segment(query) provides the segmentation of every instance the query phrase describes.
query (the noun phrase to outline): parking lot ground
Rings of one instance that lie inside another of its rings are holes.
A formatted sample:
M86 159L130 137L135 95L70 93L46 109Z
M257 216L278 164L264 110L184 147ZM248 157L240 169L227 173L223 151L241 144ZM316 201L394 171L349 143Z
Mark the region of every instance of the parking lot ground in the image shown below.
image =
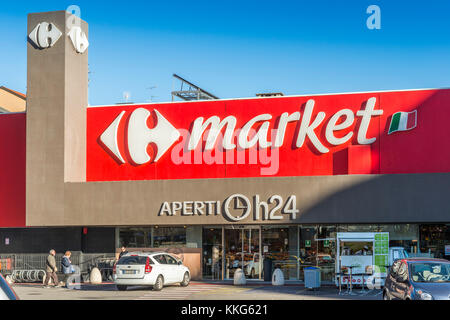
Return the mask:
M54 288L44 288L39 284L14 284L13 287L21 300L198 300L310 300L381 300L380 290L373 290L369 291L365 294L360 294L360 288L354 290L355 295L339 295L338 290L333 287L324 287L314 290L306 289L302 286L291 285L283 286L259 285L235 286L227 284L212 283L196 281L191 283L188 287L180 287L179 285L169 286L158 292L146 287L129 287L127 291L118 291L113 283L104 283L100 285L81 284L78 289Z

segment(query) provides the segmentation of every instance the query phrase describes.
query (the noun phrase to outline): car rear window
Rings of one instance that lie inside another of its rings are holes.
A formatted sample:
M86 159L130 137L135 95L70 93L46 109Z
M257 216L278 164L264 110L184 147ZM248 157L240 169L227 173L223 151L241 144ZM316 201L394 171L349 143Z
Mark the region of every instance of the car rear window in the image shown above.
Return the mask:
M145 265L147 260L147 256L125 256L120 259L117 264L120 265ZM150 264L152 264L151 258L150 260Z

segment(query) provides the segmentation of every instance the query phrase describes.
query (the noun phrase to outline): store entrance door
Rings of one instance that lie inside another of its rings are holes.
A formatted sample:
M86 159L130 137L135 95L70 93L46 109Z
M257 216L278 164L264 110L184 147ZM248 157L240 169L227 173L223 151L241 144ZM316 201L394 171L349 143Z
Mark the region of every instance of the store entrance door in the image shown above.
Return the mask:
M225 279L233 279L236 271L239 268L243 270L247 278L261 279L262 264L261 260L260 243L261 242L260 235L261 235L259 227L247 227L241 226L235 227L225 228L225 238L224 236L225 243Z
M321 271L321 281L326 282L334 282L336 245L336 226L330 226L322 225L320 226L303 226L299 227L300 259L301 264L299 270L299 279L304 281L304 269L308 267L319 267Z

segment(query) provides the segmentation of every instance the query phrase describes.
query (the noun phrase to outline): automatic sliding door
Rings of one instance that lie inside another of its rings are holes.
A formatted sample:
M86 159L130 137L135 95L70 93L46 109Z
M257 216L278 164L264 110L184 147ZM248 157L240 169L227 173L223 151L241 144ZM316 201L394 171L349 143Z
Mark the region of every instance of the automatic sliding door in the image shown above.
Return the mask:
M207 227L203 229L203 278L208 279L217 280L222 279L222 227Z
M237 269L241 267L242 263L242 251L243 229L225 229L225 279L232 279Z
M247 277L258 278L261 271L259 252L260 248L259 241L259 228L248 228L240 227L238 228L225 228L225 278L230 279L234 278L234 274L238 268L242 269Z
M244 264L244 269L246 277L254 279L259 277L262 267L260 264L259 249L260 251L259 238L259 229L248 228L243 230L244 236L244 246L243 250Z

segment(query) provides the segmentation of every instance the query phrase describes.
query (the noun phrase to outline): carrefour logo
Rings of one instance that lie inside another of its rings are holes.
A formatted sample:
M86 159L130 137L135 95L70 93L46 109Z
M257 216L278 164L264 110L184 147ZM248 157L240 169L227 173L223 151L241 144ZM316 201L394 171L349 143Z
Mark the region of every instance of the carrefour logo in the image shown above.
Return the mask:
M54 46L59 39L62 35L62 32L52 23L45 22L41 22L35 27L29 35L30 39L34 45L41 49L45 49Z
M63 34L57 26L54 23L42 22L35 27L29 35L29 39L34 46L40 49L47 49L54 46L56 44ZM67 34L76 52L82 54L87 50L89 46L89 42L86 33L78 26L72 26Z
M132 113L129 121L127 134L128 136L128 152L134 164L141 165L145 164L151 161L157 162L164 154L180 137L180 132L156 110L154 110L157 117L157 124L155 128L149 130L147 122L151 114L147 109L139 108ZM117 158L122 163L126 163L118 146L118 129L125 112L124 110L104 132L100 138L102 142ZM157 147L156 155L152 160L147 152L147 146L153 142Z
M337 112L325 123L326 113L322 111L314 113L316 103L312 98L306 102L303 114L299 111L292 113L285 112L279 115L261 114L248 120L241 128L237 127L237 119L233 114L223 118L215 115L208 118L200 117L193 119L191 128L186 134L187 140L182 148L183 152L190 152L198 149L198 146L204 142L203 153L218 148L225 151L235 150L262 149L277 149L288 143L285 134L288 123L297 123L299 129L291 144L297 149L303 147L307 139L311 142L313 151L322 154L330 153L329 145L340 146L350 141L354 136L359 145L372 145L378 138L369 135L368 130L372 119L383 115L384 111L380 109L375 109L377 98L371 98L367 100L365 109L354 112L350 109L342 109ZM126 146L127 150L119 150L118 138L119 134L118 130L126 112L122 111L103 133L100 139L122 165L126 162L122 152L127 151L134 165L142 165L152 162L158 162L163 156L181 137L184 129L176 128L159 110L153 109L157 122L153 129L148 128L147 122L152 113L145 108L138 108L131 113L126 131ZM392 117L392 122L389 134L399 131L410 130L417 126L417 112L407 113L400 112ZM337 136L336 132L352 127L357 119L360 125L343 136ZM152 159L146 151L151 143L156 146L155 154ZM275 116L278 121L277 128L271 129L271 123ZM324 129L324 135L320 134L317 129L323 125Z

